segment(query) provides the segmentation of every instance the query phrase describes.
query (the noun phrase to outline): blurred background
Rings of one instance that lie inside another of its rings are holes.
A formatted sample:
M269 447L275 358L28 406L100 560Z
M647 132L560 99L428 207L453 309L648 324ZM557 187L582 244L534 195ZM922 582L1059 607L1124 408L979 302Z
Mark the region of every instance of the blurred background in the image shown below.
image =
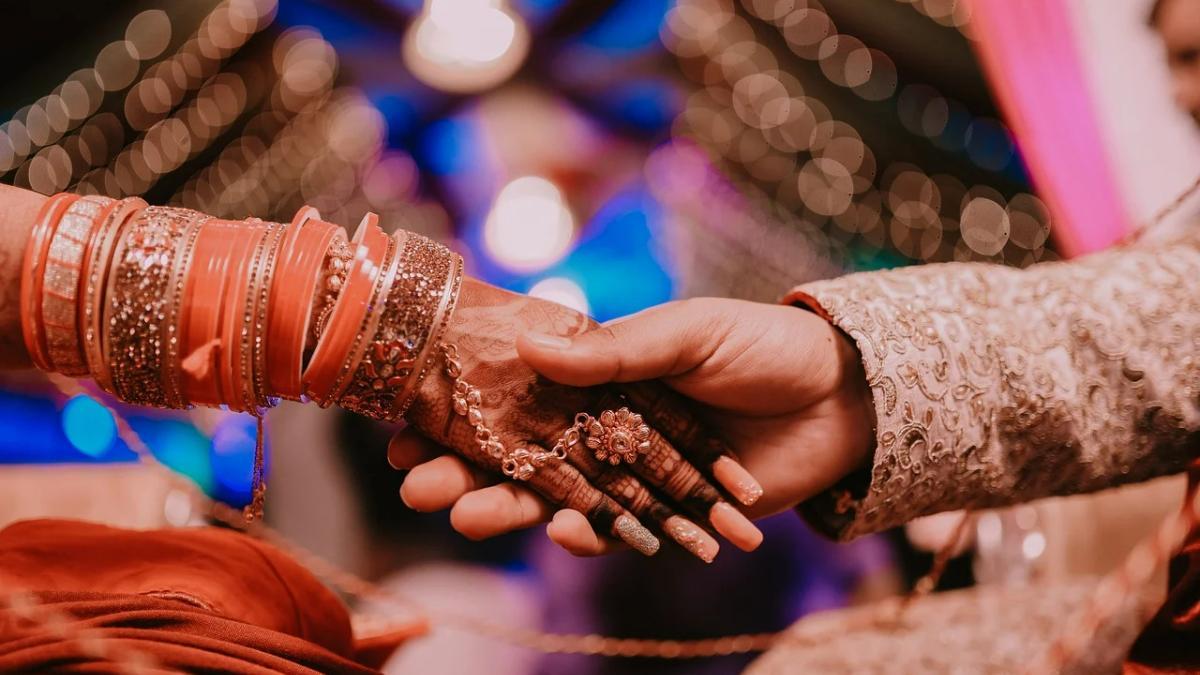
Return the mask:
M1160 48L1144 19L1149 3L1023 2L920 0L255 0L86 3L43 0L6 7L0 58L7 65L0 96L0 180L49 194L66 189L182 205L226 217L286 220L304 203L350 228L372 210L386 228L408 228L449 242L467 258L468 273L507 288L548 298L608 320L675 298L711 294L773 302L795 283L855 271L934 262L982 261L1023 267L1100 248L1132 229L1193 179L1200 157L1190 121L1172 107ZM268 523L338 564L403 591L425 604L532 628L650 638L696 638L780 629L804 614L898 593L925 570L944 524L834 546L815 536L791 513L768 520L765 547L753 556L726 548L710 568L667 550L649 561L630 554L581 561L551 547L539 530L472 544L451 531L446 516L413 514L397 498L401 476L383 460L389 429L339 412L286 403L268 415L269 475ZM0 379L0 522L41 515L84 517L133 526L186 525L199 519L187 494L136 465L109 412L85 395L66 400L39 376L27 374ZM206 409L178 414L121 408L161 460L215 498L239 506L249 499L254 420ZM1055 553L1084 548L1063 508L1026 508L981 519L978 542L951 565L949 586L1070 572L1080 565ZM672 663L539 656L458 631L437 631L397 652L390 672L736 672L748 657ZM1136 539L1143 522L1132 516L1121 531ZM373 613L411 612L381 604Z

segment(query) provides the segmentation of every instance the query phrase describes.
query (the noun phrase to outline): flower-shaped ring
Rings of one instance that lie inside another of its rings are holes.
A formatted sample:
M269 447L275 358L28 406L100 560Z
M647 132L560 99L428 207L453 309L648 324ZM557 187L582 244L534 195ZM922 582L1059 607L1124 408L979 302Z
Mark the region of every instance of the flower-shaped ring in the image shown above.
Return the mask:
M592 450L597 460L617 465L624 461L631 464L637 461L639 455L647 453L650 448L650 428L644 423L641 415L630 411L626 406L616 411L606 410L597 418L587 417L581 429L586 435L585 446Z

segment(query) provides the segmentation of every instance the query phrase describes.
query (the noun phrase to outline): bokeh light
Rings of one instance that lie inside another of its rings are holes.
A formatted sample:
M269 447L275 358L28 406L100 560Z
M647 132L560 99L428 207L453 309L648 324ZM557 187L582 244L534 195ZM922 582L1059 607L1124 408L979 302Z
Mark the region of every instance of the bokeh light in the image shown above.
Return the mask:
M90 457L98 458L106 454L111 446L116 435L116 424L110 412L97 401L88 395L81 394L71 398L62 409L62 425L64 433L72 445L82 453Z
M520 16L507 8L501 0L427 0L424 10L413 22L404 40L403 54L406 64L413 74L431 86L448 91L467 92L489 88L507 79L523 61L528 49L528 32Z
M576 282L564 277L550 277L540 281L528 290L528 294L535 297L551 301L565 306L587 315L590 309L585 292Z
M963 240L972 250L982 255L989 256L999 254L1008 242L1011 228L1008 213L1002 205L993 200L982 197L978 197L971 200L962 211L960 227Z
M526 176L513 180L499 191L484 226L484 240L487 250L496 262L514 271L533 271L545 268L559 260L567 251L574 234L574 219L558 187L543 177Z
M212 473L216 488L233 501L245 501L250 495L255 453L256 439L255 421L250 415L226 415L217 425L212 436Z
M155 9L144 11L135 16L127 26L125 36L127 42L136 58L145 61L158 57L166 48L170 42L171 36L171 22L166 12Z

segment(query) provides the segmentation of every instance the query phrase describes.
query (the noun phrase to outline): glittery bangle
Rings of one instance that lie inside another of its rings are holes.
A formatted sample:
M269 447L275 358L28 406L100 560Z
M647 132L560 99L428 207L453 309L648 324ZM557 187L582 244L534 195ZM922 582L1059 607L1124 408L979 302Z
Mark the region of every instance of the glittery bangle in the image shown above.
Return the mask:
M127 223L136 213L148 206L141 198L131 197L119 201L107 215L90 245L83 273L85 281L83 297L79 307L80 316L79 323L82 328L84 352L90 374L100 387L111 392L111 370L102 348L104 291L106 287L113 255L120 234Z
M264 230L257 236L251 264L244 285L246 292L243 306L237 308L240 325L238 348L234 382L238 384L240 396L228 402L230 409L236 412L247 412L255 409L255 395L253 377L253 371L255 360L252 347L253 343L253 328L260 289L259 279L263 270L268 251L268 245L272 237L269 230Z
M163 386L164 330L171 280L176 258L182 251L183 233L198 219L209 218L200 212L168 207L149 207L141 211L121 235L108 283L103 338L104 352L112 370L112 393L125 402L169 408L171 403Z
M59 193L47 199L42 206L36 219L23 257L20 293L20 308L22 333L26 349L35 366L46 371L52 370L47 353L41 307L42 287L48 252L55 228L62 214L80 196L66 193Z
M41 295L41 316L49 366L56 372L72 376L86 375L88 371L81 345L78 307L80 299L80 278L87 250L108 209L114 202L109 197L85 196L73 202L63 214L54 230L46 258Z
M417 234L407 232L394 281L382 305L378 325L349 385L339 401L341 407L376 419L393 420L398 418L396 411L401 410L414 373L420 375L423 355L427 357L430 334L436 325L439 309L445 302L455 256L445 247Z
M376 419L384 420L413 363L406 360L404 338L398 329L406 309L403 289L407 280L405 269L420 241L410 234L403 242L394 242L401 252L397 255L391 284L378 310L378 322L361 359L356 365L353 375L337 403L344 409Z
M344 284L351 257L350 247L344 239L335 239L326 256L322 274L322 280L319 286L320 292L315 296L312 314L313 318L309 339L315 344L323 333Z
M422 383L435 359L435 351L443 341L459 297L464 269L464 262L462 256L452 253L452 271L446 281L447 287L443 290L441 302L439 306L437 326L428 339L424 352L417 358L421 366L416 376L410 379L411 384L406 389L392 413L390 419L397 420L403 417L416 398Z

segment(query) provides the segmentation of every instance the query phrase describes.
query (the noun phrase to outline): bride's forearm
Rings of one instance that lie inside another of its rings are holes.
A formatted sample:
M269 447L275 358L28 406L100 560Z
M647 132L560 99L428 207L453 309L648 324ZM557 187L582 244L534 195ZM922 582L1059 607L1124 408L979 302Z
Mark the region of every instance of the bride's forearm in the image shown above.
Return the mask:
M39 208L47 198L37 193L8 185L0 185L0 368L7 369L29 367L29 358L22 340L19 305L22 259L31 228Z

